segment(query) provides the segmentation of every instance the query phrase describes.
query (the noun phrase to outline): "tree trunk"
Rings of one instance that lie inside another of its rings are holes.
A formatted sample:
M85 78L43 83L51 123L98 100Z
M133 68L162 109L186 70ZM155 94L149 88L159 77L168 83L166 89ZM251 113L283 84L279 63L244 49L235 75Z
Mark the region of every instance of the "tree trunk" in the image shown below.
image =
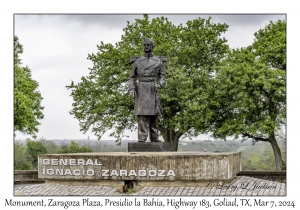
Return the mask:
M178 144L179 138L175 133L171 132L170 139L170 148L171 152L177 152L178 148Z
M178 145L179 139L181 135L182 134L178 134L176 131L169 129L165 129L164 131L164 129L159 127L159 129L165 142L169 142L170 144L170 151L173 152L177 152L178 148Z
M277 142L274 134L272 134L270 138L270 143L273 149L274 154L275 158L276 167L276 171L282 171L283 163L283 162L280 149Z

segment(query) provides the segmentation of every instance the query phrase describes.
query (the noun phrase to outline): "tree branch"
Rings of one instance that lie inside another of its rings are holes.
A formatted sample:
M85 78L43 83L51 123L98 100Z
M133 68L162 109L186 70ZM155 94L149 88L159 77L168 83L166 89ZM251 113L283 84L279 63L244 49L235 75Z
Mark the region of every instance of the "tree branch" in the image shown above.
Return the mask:
M260 141L269 142L269 139L267 138L268 139L260 137L256 137L250 134L246 133L242 133L243 137L246 137L254 139L256 141Z

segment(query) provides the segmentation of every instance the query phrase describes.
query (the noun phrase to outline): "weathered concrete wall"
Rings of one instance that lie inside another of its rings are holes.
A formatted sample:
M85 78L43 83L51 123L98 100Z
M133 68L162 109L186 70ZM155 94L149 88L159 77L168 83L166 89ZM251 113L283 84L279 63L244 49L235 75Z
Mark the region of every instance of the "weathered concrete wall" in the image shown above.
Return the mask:
M197 152L140 152L130 153L116 152L114 153L90 153L39 155L38 177L46 179L56 180L119 180L156 181L160 180L171 181L187 181L210 180L227 180L233 178L240 171L241 159L241 153L219 153Z
M14 182L17 183L25 183L40 182L44 182L45 180L43 179L39 179L38 176L38 171L36 170L14 170Z

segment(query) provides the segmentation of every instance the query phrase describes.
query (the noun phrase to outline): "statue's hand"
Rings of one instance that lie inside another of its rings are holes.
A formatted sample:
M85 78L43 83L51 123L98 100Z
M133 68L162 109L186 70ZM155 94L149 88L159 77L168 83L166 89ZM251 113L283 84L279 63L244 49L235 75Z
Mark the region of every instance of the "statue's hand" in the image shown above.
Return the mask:
M159 90L161 89L161 85L160 84L156 84L156 90L160 91Z
M134 98L135 98L135 90L133 89L131 89L130 92L131 97Z

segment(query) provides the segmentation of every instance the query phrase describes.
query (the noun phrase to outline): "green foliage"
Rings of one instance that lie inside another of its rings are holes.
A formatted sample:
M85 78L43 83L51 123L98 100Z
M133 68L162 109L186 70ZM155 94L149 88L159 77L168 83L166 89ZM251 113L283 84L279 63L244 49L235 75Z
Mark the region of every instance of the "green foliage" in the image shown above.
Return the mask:
M85 132L91 129L99 139L107 130L112 129L111 136L114 136L119 144L125 129L136 130L136 118L133 114L134 103L128 93L127 83L131 68L129 62L130 56L141 56L143 52L142 43L145 38L152 38L155 45L154 54L158 56L167 56L169 62L166 62L167 86L160 91L164 119L159 122L159 129L165 141L170 142L173 151L177 151L178 141L181 136L196 136L201 132L205 132L209 125L207 118L211 118L212 113L206 111L206 106L210 96L206 90L210 83L210 70L224 57L228 50L227 40L221 36L227 29L227 24L212 24L210 18L206 20L199 18L188 22L184 25L175 26L166 18L162 17L149 20L148 16L144 14L144 19L138 19L132 24L128 22L120 41L114 45L101 42L97 53L88 55L88 59L94 62L88 77L83 77L78 84L71 83L68 87L73 98L73 108L71 112L79 121L81 131Z
M23 52L23 47L19 42L19 40L17 36L14 36L14 66L17 66L21 64L20 54L24 53Z
M266 143L262 144L247 147L246 149L242 151L242 170L275 170L275 162L274 155L272 152L272 148Z
M255 140L261 140L266 139L285 123L286 103L286 76L285 71L279 70L272 70L266 65L259 60L255 60L253 54L246 49L241 50L234 50L228 57L220 67L215 80L215 97L212 99L217 103L215 107L218 111L214 119L214 137L223 138L235 135L236 139L240 134L244 138L252 138Z
M18 141L14 142L14 169L17 170L32 170L37 169L38 159L38 155L41 154L51 154L70 153L74 153L93 152L93 148L86 146L81 146L80 147L78 143L72 141L70 145L64 145L60 147L52 141L50 140L46 140L45 138L41 138L37 141L27 139L25 145Z
M27 67L21 67L20 59L20 55L23 51L22 45L18 42L18 37L15 36L14 39L14 131L19 131L25 134L33 135L35 139L35 135L38 131L39 120L43 119L43 115L42 110L45 108L41 106L41 102L42 98L40 93L38 90L38 82L37 82L31 78L31 70Z
M280 20L275 23L271 21L269 25L255 33L255 39L253 44L253 48L255 53L259 58L262 62L266 63L269 67L273 69L277 69L286 70L286 21Z
M31 170L32 168L31 158L27 152L26 147L19 142L15 141L17 142L14 142L14 170Z
M131 194L135 192L133 189L129 188L126 192L126 194Z
M26 147L27 153L31 156L32 160L32 164L34 168L37 168L38 159L38 155L41 154L47 154L47 150L41 142L28 139L26 141Z
M62 146L60 152L58 153L78 153L93 152L93 149L85 146L81 146L77 143L73 141L72 140L70 145L64 145Z
M286 79L285 62L286 56L284 50L279 50L273 49L276 54L276 59L270 55L272 50L270 48L263 50L266 46L275 47L275 45L281 46L285 45L285 28L282 20L275 23L270 23L266 28L255 33L256 39L253 45L246 48L232 50L217 69L212 96L212 102L210 109L215 110L212 120L212 131L214 137L226 139L227 136L233 136L237 138L240 136L245 139L249 138L255 141L260 141L269 142L272 146L275 155L276 169L281 171L282 165L281 151L278 146L275 133L285 125L286 113ZM280 36L280 39L275 38Z
M276 170L276 167L274 153L272 149L268 143L263 142L262 144L256 144L253 146L248 146L246 149L242 150L242 170L252 170L256 171L263 170ZM286 149L285 148L282 144L280 147L282 151ZM285 152L282 156L285 161ZM281 170L286 170L284 166Z

